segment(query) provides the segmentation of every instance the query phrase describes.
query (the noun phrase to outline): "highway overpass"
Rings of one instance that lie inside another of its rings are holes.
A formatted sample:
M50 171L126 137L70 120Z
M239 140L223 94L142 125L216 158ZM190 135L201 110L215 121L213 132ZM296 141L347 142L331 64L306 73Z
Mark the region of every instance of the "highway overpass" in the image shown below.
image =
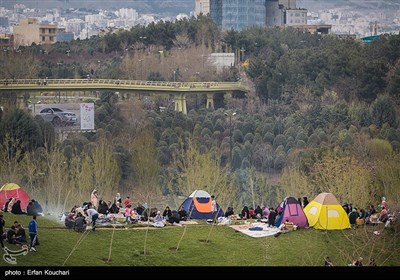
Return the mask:
M29 92L52 92L56 91L60 92L73 91L93 91L106 90L130 94L144 93L153 94L163 94L174 95L175 103L175 110L187 114L186 103L186 96L192 94L203 93L207 94L207 99L206 108L214 108L213 97L215 93L229 93L236 92L247 93L248 89L241 82L174 82L152 81L130 80L108 79L4 79L0 85L0 93L5 92L14 92L17 94Z

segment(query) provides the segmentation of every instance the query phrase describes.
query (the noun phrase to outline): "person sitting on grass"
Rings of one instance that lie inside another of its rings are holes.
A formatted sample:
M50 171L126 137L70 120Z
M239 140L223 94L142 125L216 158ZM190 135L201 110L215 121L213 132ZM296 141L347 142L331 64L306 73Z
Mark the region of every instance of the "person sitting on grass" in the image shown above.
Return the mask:
M348 215L350 223L352 226L356 225L356 220L358 216L357 211L354 207L351 212Z
M34 209L35 215L42 215L43 217L43 211L42 207L39 202L34 199L31 200L31 201L33 205L35 210Z
M119 208L115 202L114 202L108 210L109 213L114 214L118 214L119 212Z
M13 198L12 197L10 198L9 199L4 205L4 209L3 207L4 212L8 212L8 206L11 201Z
M244 206L241 212L240 217L240 218L245 220L246 219L250 219L250 217L249 208L246 206Z
M371 258L370 262L369 262L368 266L377 266L376 262L375 262L374 258Z
M105 215L109 214L108 213L108 208L109 208L106 202L107 201L105 201L101 199L99 202L98 211L98 213Z
M174 210L171 211L171 216L168 221L169 222L172 224L175 223L179 223L180 221L180 217L178 211Z
M274 227L275 225L275 220L277 216L277 212L275 211L273 207L270 207L270 212L268 218L268 224L270 227Z
M92 231L95 232L96 226L96 220L97 220L99 216L97 211L95 209L91 208L90 209L86 209L84 210L86 215L88 216L92 224Z
M160 211L157 211L157 213L155 217L154 218L154 222L151 224L155 227L157 227L161 228L165 226L164 219L162 216Z
M27 209L27 214L28 216L32 216L35 215L36 211L35 213L35 208L31 200L28 204L27 208L26 211Z
M27 243L26 232L24 228L23 228L21 224L18 224L16 227L16 242L20 244L22 244Z
M182 221L186 221L187 219L187 213L184 207L182 206L181 206L178 212L180 217L181 222Z
M249 218L254 218L252 219L256 218L256 214L254 208L252 207L250 207L249 210L248 214L249 212Z
M74 215L76 214L72 213L70 213L66 216L65 221L65 226L69 229L73 229L75 224Z
M230 216L234 215L234 212L233 207L228 207L226 213L225 211L225 215L223 215L227 218Z
M9 230L8 230L6 234L7 242L10 244L16 244L16 229L14 225L12 225Z
M388 219L389 218L387 209L384 207L383 206L379 216L379 221L383 222L381 223L386 223Z
M24 214L26 213L22 211L21 206L21 202L22 201L18 200L13 204L12 208L11 213L21 215L19 214Z
M324 258L324 266L333 266L333 264L330 258L328 256Z
M79 211L76 216L74 226L74 230L78 232L82 232L86 230L86 225L87 223L85 218Z
M165 210L164 210L162 215L164 218L164 219L168 221L172 214L171 210L170 210L169 206L166 206Z

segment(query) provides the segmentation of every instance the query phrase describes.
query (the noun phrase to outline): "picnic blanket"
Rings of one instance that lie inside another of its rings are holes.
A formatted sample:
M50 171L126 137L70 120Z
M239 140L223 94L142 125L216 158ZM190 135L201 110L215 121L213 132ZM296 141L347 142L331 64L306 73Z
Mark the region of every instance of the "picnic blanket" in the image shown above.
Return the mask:
M198 224L198 222L191 220L187 221L180 221L181 224L185 225L194 224Z
M275 227L268 227L268 225L264 223L256 222L257 223L238 225L231 225L230 227L237 231L238 231L247 235L251 237L257 238L259 237L272 236L278 233L280 233L280 229L279 229Z

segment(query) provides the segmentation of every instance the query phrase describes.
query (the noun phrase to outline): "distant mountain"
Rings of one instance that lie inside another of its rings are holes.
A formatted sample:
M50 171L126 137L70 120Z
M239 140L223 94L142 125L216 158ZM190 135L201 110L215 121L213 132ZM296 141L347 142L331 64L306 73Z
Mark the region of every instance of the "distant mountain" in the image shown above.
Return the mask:
M326 10L324 9L338 8L348 6L354 9L368 10L369 9L398 9L400 6L399 0L297 0L297 6L302 8L306 8L311 11Z
M108 1L104 0L0 0L0 6L11 8L16 4L23 4L30 8L48 9L57 8L76 8L92 10L105 9L113 10L121 8L135 8L140 13L156 13L166 15L176 15L180 13L184 13L188 14L192 11L194 11L195 5L195 0L112 0Z

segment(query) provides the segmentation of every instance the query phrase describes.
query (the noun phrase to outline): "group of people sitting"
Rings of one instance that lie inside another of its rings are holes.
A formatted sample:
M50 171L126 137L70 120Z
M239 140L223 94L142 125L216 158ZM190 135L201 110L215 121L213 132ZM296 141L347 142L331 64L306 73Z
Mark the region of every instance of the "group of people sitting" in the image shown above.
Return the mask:
M172 224L177 224L183 220L187 220L188 214L184 207L180 207L179 210L171 210L167 205L161 216L161 212L156 208L151 208L147 207L147 203L142 204L138 203L136 207L132 207L131 200L129 194L122 200L120 193L117 193L112 202L108 200L108 204L105 200L99 198L96 188L94 189L90 196L91 207L97 210L101 218L109 216L111 214L123 215L125 218L125 223L136 223L140 221L150 221L154 223L158 221L164 223L164 225L168 222ZM72 225L72 219L77 216L71 214L72 210L69 214L66 214L66 224L67 222L71 228Z
M147 221L149 217L153 218L156 216L157 210L155 207L150 209L140 203L137 204L137 207L133 207L129 196L126 197L122 204L122 202L120 197L119 192L113 202L109 201L108 203L104 200L100 199L97 204L95 199L92 198L91 202L92 208L96 209L99 214L106 216L109 214L118 214L122 213L125 217L127 223L134 223L140 220Z
M110 213L120 215L125 218L125 224L135 223L142 221L150 221L155 226L160 227L164 226L168 222L172 224L177 223L183 220L187 220L188 215L183 206L178 210L180 211L172 210L167 206L162 214L155 208L146 208L146 205L138 203L137 207L133 208L129 200L129 196L124 202L124 208L118 207L116 201L109 208L106 202L102 200L99 201L98 209L90 202L86 202L81 206L74 206L70 212L65 213L63 217L65 226L70 229L80 232L85 231L88 224L92 222L93 228L97 222L93 221L93 210L97 213L95 220L99 219L107 219ZM110 210L111 208L115 208L115 210ZM92 214L92 215L89 215L88 211ZM115 215L113 219L115 220Z
M12 197L5 203L3 209L2 209L4 212L8 212L14 214L25 214L29 216L35 216L42 215L43 211L42 207L39 203L39 202L34 199L30 200L27 206L26 210L21 208L21 200Z
M188 219L188 215L187 212L183 206L181 206L178 210L172 210L168 207L170 206L166 206L165 210L164 210L162 215L163 219L164 220L172 224L174 223L178 223L181 221L185 221Z
M95 231L96 227L96 222L100 216L99 212L95 208L91 202L86 202L81 206L77 205L72 208L71 211L64 214L64 222L66 227L74 230L78 232L82 232L86 230L87 225L91 223L92 225L92 231Z
M15 245L27 244L27 242L26 231L18 221L14 221L14 223L7 232L4 233L3 239L8 241L7 242L10 244L17 244Z
M244 206L239 215L238 214L236 218L245 220L248 219L267 219L267 221L268 225L272 227L275 226L275 222L280 213L279 208L275 209L272 207L262 207L262 208L258 205L255 210L253 207ZM228 207L226 213L225 211L224 217L228 218L233 216L234 215L235 215L233 208L234 207Z
M380 207L381 209L379 213L375 208L374 205L370 205L367 210L362 209L358 209L350 204L345 203L343 206L344 209L348 215L350 224L356 226L356 225L369 224L386 223L389 219L388 205L385 197L382 197L382 201Z
M86 219L86 213L85 215L80 211L76 211L68 213L69 214L65 217L65 221L64 222L66 227L70 229L72 229L78 232L82 232L86 230L86 227L88 223Z

